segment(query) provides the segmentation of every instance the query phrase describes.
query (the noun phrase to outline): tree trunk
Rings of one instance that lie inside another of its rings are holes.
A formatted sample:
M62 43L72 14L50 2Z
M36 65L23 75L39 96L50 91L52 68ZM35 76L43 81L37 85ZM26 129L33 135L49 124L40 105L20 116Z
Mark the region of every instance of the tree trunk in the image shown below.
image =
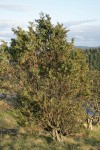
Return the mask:
M63 142L62 136L58 133L58 130L54 128L52 131L53 140L55 140L59 142Z
M87 121L87 129L93 130L91 129L93 129L92 122L92 118L88 118Z

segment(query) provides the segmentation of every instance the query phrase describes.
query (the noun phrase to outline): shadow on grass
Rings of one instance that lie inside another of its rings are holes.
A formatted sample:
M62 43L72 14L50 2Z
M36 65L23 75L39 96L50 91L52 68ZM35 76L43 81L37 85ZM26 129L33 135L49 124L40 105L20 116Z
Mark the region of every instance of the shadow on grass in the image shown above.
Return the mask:
M43 135L38 136L42 139L43 139L49 144L51 144L53 141L52 137Z
M98 146L99 145L100 147L100 140L96 140L95 138L84 138L84 143L87 144L91 145L92 146Z
M53 140L51 136L40 135L39 137L47 142L48 146L48 149L53 150L80 150L81 145L80 144L76 144L72 143L74 144L70 143L72 144L64 143L60 143L56 141Z
M1 136L6 135L11 135L16 136L18 133L18 129L10 128L11 129L5 128L1 129L0 130L0 135L3 135Z
M66 150L80 150L80 145L78 144L70 144L66 145Z

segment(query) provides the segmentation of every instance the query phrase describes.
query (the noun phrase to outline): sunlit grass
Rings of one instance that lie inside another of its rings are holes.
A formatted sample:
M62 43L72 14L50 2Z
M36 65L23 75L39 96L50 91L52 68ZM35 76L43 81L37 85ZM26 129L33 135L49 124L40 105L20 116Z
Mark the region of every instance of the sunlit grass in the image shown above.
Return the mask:
M9 129L9 128L13 128L18 129L18 131L17 135L1 134L0 137L0 150L38 150L93 150L97 149L98 150L100 146L100 126L98 127L94 126L92 131L82 130L79 134L72 136L68 136L64 137L64 143L59 143L55 141L53 141L51 135L42 131L36 132L35 133L35 129L38 128L34 126L34 130L32 135L30 135L28 131L25 128L18 126L15 116L15 114L16 112L12 110L8 110L6 111L1 111L0 114L0 130L4 128ZM42 129L37 129L40 130Z
M16 119L14 117L14 112L9 110L2 112L0 112L0 128L12 128L18 126L17 123Z
M0 137L1 147L2 149L7 150L13 149L16 150L21 149L28 150L91 150L98 149L100 146L100 141L99 130L100 129L99 127L95 127L95 130L90 132L89 132L88 136L84 136L83 138L67 136L65 138L65 142L63 143L59 143L55 141L53 141L51 135L47 134L47 135L44 133L40 135L34 133L33 135L23 134L24 135L19 134L16 136L5 135L2 137Z

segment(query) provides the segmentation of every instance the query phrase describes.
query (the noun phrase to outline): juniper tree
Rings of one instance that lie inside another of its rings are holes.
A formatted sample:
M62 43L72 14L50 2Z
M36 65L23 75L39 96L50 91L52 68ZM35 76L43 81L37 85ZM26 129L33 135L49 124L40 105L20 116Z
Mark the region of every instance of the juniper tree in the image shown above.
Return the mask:
M54 139L61 141L61 136L72 133L77 131L77 130L84 121L84 109L83 104L89 101L91 96L90 87L90 81L88 77L89 70L86 62L86 58L82 51L75 48L73 44L73 40L69 43L67 39L67 34L68 30L62 26L64 25L58 23L54 26L51 22L51 19L49 15L45 15L42 13L39 19L35 21L35 24L31 23L30 24L27 31L24 30L18 27L18 28L13 30L16 36L16 38L11 39L11 44L9 48L9 52L11 56L11 64L13 64L17 88L12 89L16 91L16 95L19 103L19 109L23 118L21 118L23 122L30 123L31 125L33 118L40 125L45 129L49 130L51 132Z

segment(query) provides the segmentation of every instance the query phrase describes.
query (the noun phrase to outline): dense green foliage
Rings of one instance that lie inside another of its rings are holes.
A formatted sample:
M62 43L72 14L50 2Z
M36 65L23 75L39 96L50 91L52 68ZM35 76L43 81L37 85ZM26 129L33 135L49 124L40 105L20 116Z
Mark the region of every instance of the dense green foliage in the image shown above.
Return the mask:
M61 141L62 139L62 135L70 134L76 132L81 128L85 121L85 109L83 106L84 104L89 105L93 95L93 92L98 93L92 85L94 85L92 81L91 75L85 55L83 51L78 49L73 46L73 40L70 42L67 41L66 35L68 31L64 28L62 24L53 25L51 22L51 18L47 15L41 14L39 19L34 22L36 24L30 23L27 31L26 31L19 27L17 29L13 29L13 31L16 36L16 38L11 39L11 43L9 47L4 43L1 47L0 65L2 66L0 71L2 76L0 81L2 86L1 87L2 91L6 91L8 93L15 93L18 104L17 109L18 107L19 113L20 123L24 125L30 125L32 128L32 121L39 125L43 128L51 132L54 139ZM94 80L98 80L95 77ZM98 99L99 101L99 94Z
M87 57L87 61L89 64L89 68L92 70L96 70L100 71L100 48L90 48L92 49L88 49L84 51L86 53Z
M13 73L14 69L10 63L9 60L10 62L10 57L11 57L8 51L8 48L7 43L3 42L1 46L0 47L0 93L4 93L9 91L10 93L14 91L12 91L12 87L11 83L13 79Z

